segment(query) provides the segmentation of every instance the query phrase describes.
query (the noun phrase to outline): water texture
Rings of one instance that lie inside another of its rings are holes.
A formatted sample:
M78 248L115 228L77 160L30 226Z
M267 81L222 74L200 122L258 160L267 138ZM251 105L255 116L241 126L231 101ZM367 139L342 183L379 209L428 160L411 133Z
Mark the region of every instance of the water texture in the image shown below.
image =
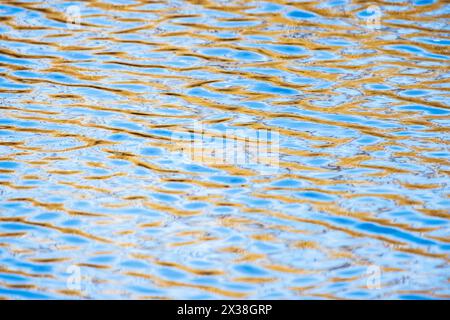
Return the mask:
M96 0L76 1L0 1L0 299L106 298L119 299L246 299L450 299L450 220L449 173L450 5L444 1L276 1L205 0L177 1L118 1ZM192 137L193 125L201 125L207 136L220 136L228 131L252 134L264 130L279 134L277 167L270 170L263 164L190 161L179 150L185 136Z

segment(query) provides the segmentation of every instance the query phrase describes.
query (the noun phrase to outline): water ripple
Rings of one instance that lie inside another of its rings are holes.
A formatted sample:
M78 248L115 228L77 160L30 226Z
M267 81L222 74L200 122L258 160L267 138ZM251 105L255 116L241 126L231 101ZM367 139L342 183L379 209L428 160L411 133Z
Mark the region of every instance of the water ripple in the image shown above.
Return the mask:
M353 298L448 299L450 295L449 275L450 229L449 176L450 172L449 131L449 5L444 1L393 3L346 1L234 1L213 0L123 1L92 0L75 2L57 1L0 1L0 298L15 299L81 298L171 299L258 298L263 299L324 298L328 299ZM233 141L245 141L259 132L276 132L279 137L276 171L264 171L271 158L254 165L232 162L214 162L215 152L189 162L182 156L201 124L203 137L214 142L225 136Z

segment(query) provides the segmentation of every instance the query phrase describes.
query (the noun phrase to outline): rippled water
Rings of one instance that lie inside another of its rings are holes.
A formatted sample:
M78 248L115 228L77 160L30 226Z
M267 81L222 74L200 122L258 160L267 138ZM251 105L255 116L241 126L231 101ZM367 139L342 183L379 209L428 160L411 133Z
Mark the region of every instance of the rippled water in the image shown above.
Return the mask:
M216 0L168 1L66 1L0 1L0 298L184 298L191 299L236 298L292 299L305 298L450 298L449 99L450 4L426 0L381 2L317 1L313 2ZM279 134L279 169L266 173L261 165L196 163L181 156L173 136L192 132L192 124L202 125L207 135L223 134L226 130L270 130Z

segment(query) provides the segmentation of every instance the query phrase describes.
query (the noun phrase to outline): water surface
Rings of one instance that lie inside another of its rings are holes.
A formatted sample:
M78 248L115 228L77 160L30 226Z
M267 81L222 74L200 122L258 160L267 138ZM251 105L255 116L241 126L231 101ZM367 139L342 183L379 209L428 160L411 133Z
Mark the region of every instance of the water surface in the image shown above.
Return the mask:
M381 2L351 1L242 1L238 0L146 1L0 1L0 299L60 298L189 299L243 298L254 299L395 299L450 298L449 97L450 5L444 1L425 0ZM278 169L269 171L262 165L202 163L186 160L177 146L195 125L201 125L207 135L268 130L279 133Z

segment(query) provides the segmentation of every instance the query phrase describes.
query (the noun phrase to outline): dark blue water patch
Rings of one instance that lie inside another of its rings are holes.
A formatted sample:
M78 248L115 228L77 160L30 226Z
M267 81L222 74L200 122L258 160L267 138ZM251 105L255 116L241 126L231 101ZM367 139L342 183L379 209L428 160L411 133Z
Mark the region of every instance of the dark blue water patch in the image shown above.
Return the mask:
M126 267L134 269L147 269L151 266L147 263L145 263L139 260L131 259L123 261L120 264L121 267Z
M247 181L245 178L233 176L214 176L209 179L220 183L229 184L243 184L247 182Z
M38 227L24 224L16 223L0 223L0 228L7 230L20 231L32 230L36 230L40 228Z
M11 259L4 259L6 260L2 260L7 264L12 265L19 268L23 268L34 273L45 273L47 274L52 272L53 270L53 266L40 264L36 264L25 262L19 261L21 260Z
M28 127L41 128L42 124L42 123L38 121L22 120L14 120L0 119L0 124L13 125L17 127ZM61 129L62 127L57 125L51 126L53 125L47 125L46 129L50 129L48 128L55 129Z
M254 207L269 207L272 203L272 201L270 200L261 199L257 199L250 197L243 197L239 199L248 205Z
M130 162L125 160L113 159L114 160L110 160L109 163L113 166L126 166L130 165Z
M226 243L236 244L245 242L246 240L245 238L239 235L236 235L232 236L226 239L225 242Z
M157 270L157 272L158 274L163 277L170 280L177 280L181 279L186 278L186 273L182 272L178 270L174 270L173 268L166 267L162 267Z
M35 292L28 289L29 290L9 289L4 289L0 288L0 295L3 294L9 296L21 298L26 299L47 299L56 298L45 294Z
M91 203L87 201L84 201L80 200L82 201L77 201L73 202L73 206L77 208L89 208L91 207Z
M382 84L367 84L363 86L365 87L372 90L393 90L393 87L388 85Z
M426 38L416 37L418 38L413 38L414 40L430 44L435 45L450 46L450 40L446 39L434 38Z
M443 55L433 54L421 48L415 47L417 46L407 45L388 45L390 46L386 46L386 48L391 49L407 52L415 55L430 58L434 58L438 59L449 60L450 58L450 57L445 56Z
M4 274L0 273L0 279L2 279L9 282L30 282L30 279L23 276L11 274Z
M220 281L216 278L218 277L207 275L203 275L199 278L196 278L191 281L191 283L196 284L203 285L214 286L220 284Z
M38 221L47 221L56 219L60 217L61 215L62 214L51 212L47 212L49 213L43 213L38 215L33 218L33 220Z
M190 172L201 173L213 173L219 171L208 167L195 164L193 164L183 165L184 169L185 169Z
M37 73L29 71L17 71L13 74L19 77L26 78L46 79L61 82L73 84L80 83L80 82L75 79L65 75L57 73L49 73L47 74Z
M337 270L337 274L342 277L347 277L359 275L364 274L366 271L366 267L363 267L357 266L355 267L347 268L345 269L341 269Z
M0 168L3 169L15 169L19 167L20 165L19 163L10 161L0 161Z
M313 284L319 282L320 280L317 276L309 275L305 275L303 276L297 277L290 282L294 285L305 286Z
M11 136L12 131L10 132L9 132L6 130L0 130L0 136Z
M304 192L297 192L293 194L298 197L310 199L318 201L334 201L336 197L327 195L326 194L314 191L306 191Z
M209 91L203 88L200 88L196 87L198 88L193 88L187 91L187 94L193 96L201 97L202 98L221 99L226 99L229 97L226 95L215 92Z
M182 190L188 189L192 188L192 185L186 183L170 182L165 184L164 183L164 187L169 189Z
M445 200L438 201L437 204L438 205L443 207L444 208L449 208L450 206L450 199L448 200L445 199ZM448 191L448 186L447 189Z
M24 90L31 89L30 86L24 85L9 81L7 79L1 78L0 79L0 87L3 87L10 90L14 89L15 90Z
M430 94L430 91L426 90L410 89L412 90L405 90L400 92L401 95L412 96L421 96L425 95Z
M405 232L389 227L384 227L371 223L362 223L354 225L356 228L362 230L377 234L383 234L393 236L399 238L422 245L439 245L435 242L430 240L420 238Z
M65 241L69 243L78 245L81 244L88 244L89 242L90 241L84 238L79 236L61 236L62 241Z
M20 202L7 202L1 203L0 201L0 208L2 208L9 211L7 212L10 212L16 214L21 214L25 211L30 214L34 212L36 210L33 208L29 207L25 204Z
M146 131L147 133L152 134L158 135L166 137L171 137L173 133L169 130L159 129L154 129Z
M348 283L342 282L334 282L336 283L332 283L329 285L327 287L328 290L338 290L342 291L344 288L348 286Z
M443 218L442 219L438 219L426 218L414 217L416 218L409 218L408 221L416 222L420 222L422 224L426 226L436 226L445 225L449 224L449 222Z
M234 270L241 273L252 276L264 276L268 274L269 273L265 270L259 267L249 264L238 264L233 267L233 271Z
M296 90L292 89L289 88L276 86L265 83L258 83L257 85L253 86L253 90L258 92L262 92L275 94L284 95L293 95L298 94L300 93Z
M412 137L417 138L425 138L431 136L425 132L419 132L412 130L408 130L404 131L397 131L393 133L392 134L392 135L401 136L405 136L409 138L410 140Z
M340 56L334 53L328 51L322 50L315 50L311 52L313 55L313 59L316 60L331 60L340 59ZM319 78L314 81L316 90L317 89L323 89L328 88L331 86L331 82L324 79Z
M162 228L158 228L152 227L154 228L149 228L144 230L143 232L147 234L149 234L153 236L160 234L164 231L163 230Z
M25 59L13 58L0 54L0 62L2 62L6 64L14 64L22 66L29 66L33 63Z
M269 254L270 253L278 252L284 249L282 246L264 242L260 241L255 241L253 245L252 246L256 252L265 253Z
M443 158L450 159L450 153L448 152L425 152L424 155L428 157Z
M263 56L259 54L250 51L238 50L234 50L226 48L206 48L208 49L204 49L200 50L201 53L209 56L222 57L234 58L238 60L242 60L259 61L265 60Z
M208 204L203 202L192 202L194 203L189 203L185 205L184 206L185 209L190 210L196 210L204 208L208 206Z
M99 264L109 264L113 263L116 259L116 257L111 255L103 255L99 256L96 256L88 259L88 263Z
M399 295L398 298L402 300L433 300L434 298L422 295L408 294L404 295Z
M233 211L234 211L234 209L230 207L226 207L224 206L222 207L217 207L213 209L214 212L219 213L229 213Z
M110 122L111 125L117 127L131 130L136 131L142 130L142 126L136 124L131 122L117 121L115 120Z
M108 175L106 174L110 173L110 171L106 169L100 168L89 168L88 170L90 174L95 175Z
M307 165L315 166L320 167L326 166L326 165L331 163L334 162L330 159L324 158L315 158L317 159L311 158L313 159L307 159L304 163Z
M147 156L157 156L162 154L162 150L160 148L148 147L146 148L142 148L140 154Z
M357 16L361 18L367 18L373 16L377 14L376 10L374 10L370 7L369 7L364 10L357 13ZM381 10L380 8L380 12L381 14Z
M82 224L82 221L79 219L70 219L65 221L60 225L67 227L73 227L78 226Z
M303 183L298 180L294 179L284 179L275 182L271 184L272 186L277 187L294 188L299 187L303 185Z
M235 32L229 31L231 32L225 31L220 31L215 34L216 37L224 39L232 39L236 37L237 35L237 33ZM198 59L197 62L199 62Z
M392 227L386 227L377 225L373 223L360 223L352 219L341 217L331 217L322 215L321 218L325 220L334 222L343 225L351 226L352 228L356 228L360 230L367 231L378 235L382 234L395 237L401 239L405 240L422 245L437 245L441 249L444 245L438 243L427 239L420 238L416 236L406 232L398 230Z
M27 11L19 7L6 5L2 4L1 6L0 4L0 16L9 16L21 13L25 13Z
M150 194L152 197L158 200L166 202L175 202L179 200L179 198L174 196L161 193L154 193Z
M272 45L266 44L260 47L273 51L283 54L292 55L298 55L303 54L307 52L306 50L298 46L292 45Z
M356 143L366 145L371 145L379 143L381 139L377 137L371 136L365 136L363 135L356 140L355 141Z
M316 15L312 13L306 11L296 10L288 13L287 16L296 19L310 19L316 17Z
M426 114L437 115L450 114L450 111L441 108L428 106L418 105L406 105L408 106L403 106L395 107L400 110L413 111L418 111L428 113Z
M23 185L26 186L32 186L43 185L44 183L42 181L38 180L27 180L23 182Z
M367 291L353 291L346 293L346 297L357 299L367 299L371 296L370 295Z
M99 56L95 56L92 54L87 54L80 51L81 52L71 51L60 51L59 54L63 57L69 60L85 60L97 58Z
M18 123L18 121L17 120L7 119L0 119L0 124L3 125L14 125Z
M261 55L250 51L239 50L233 54L232 57L237 60L242 61L240 60L255 61L262 61L267 60Z
M191 266L195 268L206 269L210 268L210 269L214 268L215 264L216 266L220 266L221 265L217 263L219 262L213 262L208 260L194 259L186 262ZM227 228L221 227L217 227L216 226L215 231L220 230L222 230L222 233L228 233L229 231L229 229Z
M351 41L341 38L324 38L326 39L321 39L316 42L321 43L322 43L329 46L351 46L355 45L355 43Z
M427 6L435 3L437 1L435 0L411 0L412 4L416 5L417 6Z

